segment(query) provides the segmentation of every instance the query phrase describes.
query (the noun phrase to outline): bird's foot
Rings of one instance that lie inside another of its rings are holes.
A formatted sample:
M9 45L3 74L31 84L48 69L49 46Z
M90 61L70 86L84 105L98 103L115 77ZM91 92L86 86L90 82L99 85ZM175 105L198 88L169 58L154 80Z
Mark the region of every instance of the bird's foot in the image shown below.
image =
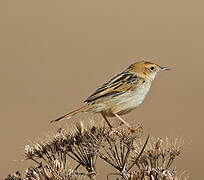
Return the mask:
M128 130L132 133L138 133L143 131L143 127L141 125L137 127L128 127Z

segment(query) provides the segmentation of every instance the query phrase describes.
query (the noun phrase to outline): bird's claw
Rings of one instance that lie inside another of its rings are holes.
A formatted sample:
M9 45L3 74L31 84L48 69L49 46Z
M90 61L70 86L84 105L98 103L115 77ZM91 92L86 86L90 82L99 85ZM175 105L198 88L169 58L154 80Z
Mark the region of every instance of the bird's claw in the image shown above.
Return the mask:
M144 129L143 128L141 125L135 128L131 127L128 128L128 129L131 133L140 132Z

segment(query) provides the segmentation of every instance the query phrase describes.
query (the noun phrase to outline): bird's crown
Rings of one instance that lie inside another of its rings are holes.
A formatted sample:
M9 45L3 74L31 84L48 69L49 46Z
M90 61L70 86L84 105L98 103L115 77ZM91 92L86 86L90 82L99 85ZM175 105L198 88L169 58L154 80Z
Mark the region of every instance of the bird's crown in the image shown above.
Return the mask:
M130 65L128 68L129 71L135 74L136 74L141 77L146 78L150 80L153 80L158 72L166 70L170 70L170 69L166 67L162 67L154 63L149 62L145 61L141 61Z

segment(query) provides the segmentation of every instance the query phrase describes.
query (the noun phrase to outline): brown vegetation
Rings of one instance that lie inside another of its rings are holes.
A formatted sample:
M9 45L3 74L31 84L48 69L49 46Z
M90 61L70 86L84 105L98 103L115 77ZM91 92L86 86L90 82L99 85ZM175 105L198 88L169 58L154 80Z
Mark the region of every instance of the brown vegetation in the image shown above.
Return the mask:
M34 161L36 165L27 169L25 173L21 174L18 170L15 174L11 174L7 176L6 180L59 180L91 179L97 179L97 173L102 173L97 171L96 167L99 157L103 163L107 163L114 168L114 172L107 172L107 179L141 180L184 180L188 178L187 174L179 173L179 174L171 168L173 161L181 154L183 146L183 141L181 138L177 138L170 140L167 138L156 138L150 137L142 138L142 131L132 132L122 128L116 132L111 132L109 129L102 126L95 126L93 125L85 128L82 124L77 124L75 133L68 132L64 129L60 128L54 136L42 142L37 143L32 146L28 145L25 146L25 159Z

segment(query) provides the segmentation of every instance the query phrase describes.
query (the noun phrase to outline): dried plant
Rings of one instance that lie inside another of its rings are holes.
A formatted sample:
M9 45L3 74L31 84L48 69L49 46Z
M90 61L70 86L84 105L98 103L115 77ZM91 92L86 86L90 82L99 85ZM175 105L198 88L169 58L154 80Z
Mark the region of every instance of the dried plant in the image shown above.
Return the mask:
M138 139L141 135L140 131L132 132L122 129L121 130L114 134L105 134L103 144L100 149L99 152L99 157L103 159L105 162L109 164L117 170L118 170L120 175L126 179L128 179L128 173L127 169L135 163L133 163L130 161L130 157L131 151L133 151L135 149L134 144ZM108 175L112 175L115 173L111 173Z
M174 170L170 170L170 168L174 160L179 156L182 151L184 143L184 140L181 138L176 138L172 140L170 140L167 138L164 139L160 138L156 138L152 137L144 150L136 164L139 170L135 172L137 177L141 177L138 179L147 179L147 177L151 177L153 179L164 179L171 180L181 179L181 176L176 177L176 171ZM134 163L137 158L138 160L138 155L140 154L140 150L144 143L145 142L140 139L135 145L135 149L132 154L132 160ZM188 177L186 176L185 175L184 179Z
M89 178L90 179L97 179L97 171L96 166L98 158L102 159L104 163L108 164L115 169L112 173L107 174L107 179L114 178L114 179L135 180L183 180L187 179L187 176L182 174L178 175L175 171L170 168L174 160L179 156L182 151L183 145L183 140L179 138L173 140L149 137L149 136L142 141L142 132L140 131L131 132L126 129L120 129L116 132L111 132L110 129L100 126L91 125L85 128L83 124L76 124L76 131L73 133L68 132L64 129L60 128L54 136L43 142L36 143L32 146L28 145L25 146L25 159L35 162L34 166L27 169L23 176L18 172L8 175L7 180L72 180Z
M172 140L171 140L168 138L163 139L161 138L156 138L152 137L146 147L140 159L140 165L142 165L137 167L140 169L145 169L149 168L154 169L164 169L168 170L169 168L172 164L175 158L179 156L182 151L184 143L184 140L181 138L176 138ZM134 153L135 157L133 157L133 159L137 157L137 154L139 154L140 149L143 144L144 143L140 140L141 141L136 144L135 145L135 149Z

